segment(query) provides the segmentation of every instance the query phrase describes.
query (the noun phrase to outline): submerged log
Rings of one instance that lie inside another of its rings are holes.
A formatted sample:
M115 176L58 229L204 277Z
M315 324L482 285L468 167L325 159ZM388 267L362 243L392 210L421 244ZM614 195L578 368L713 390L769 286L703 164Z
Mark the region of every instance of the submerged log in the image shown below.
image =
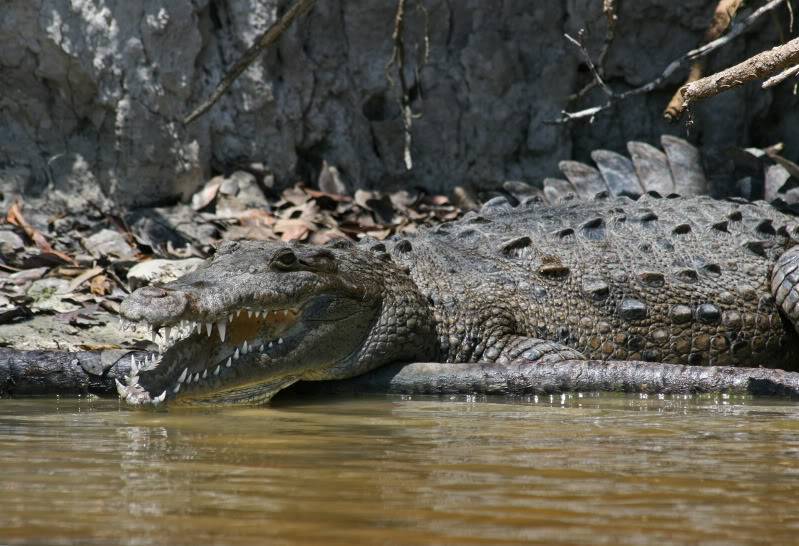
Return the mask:
M556 363L530 363L512 365L448 363L416 363L386 366L359 377L341 381L304 382L296 386L297 392L332 393L456 394L519 395L603 391L660 394L677 394L718 392L799 397L799 373L767 368L707 367L633 361L568 360Z
M359 377L336 381L302 382L291 389L298 393L331 394L462 394L517 395L602 391L663 394L705 393L718 392L799 397L799 373L767 368L706 367L632 361L617 361L575 360L556 363L530 363L508 365L461 363L418 363L385 366ZM116 396L115 379L129 373L131 351L117 350L77 352L53 351L23 351L0 347L0 396L95 394ZM138 358L145 353L136 352Z
M70 395L79 394L116 395L114 380L129 372L130 366L129 356L133 351L121 350L91 351L72 352L47 350L39 351L27 351L5 348L0 348L0 396L47 395Z
M648 362L581 360L568 360L563 362L518 364L507 366L492 364L446 364L430 362L385 366L362 376L340 381L309 381L298 384L294 389L298 393L478 394L515 395L602 391L662 394L724 392L799 397L799 373L765 368L739 368L715 366L685 366ZM114 380L130 372L130 351L119 350L75 352L57 351L23 351L0 348L0 396L91 394L116 396Z

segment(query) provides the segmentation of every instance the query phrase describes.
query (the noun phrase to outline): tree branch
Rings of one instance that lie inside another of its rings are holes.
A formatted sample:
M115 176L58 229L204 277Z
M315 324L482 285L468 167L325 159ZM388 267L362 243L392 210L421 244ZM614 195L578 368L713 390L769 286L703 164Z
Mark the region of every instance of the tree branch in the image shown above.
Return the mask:
M719 0L709 27L704 36L703 43L709 43L719 38L729 27L732 22L733 18L743 3L743 0ZM674 93L664 112L664 118L670 121L677 119L681 116L683 109L683 98L681 92L681 88L701 78L704 72L704 61L698 60L693 63L690 70L689 75L683 86Z
M787 43L756 55L739 64L712 75L696 81L682 88L685 109L693 102L708 98L753 80L767 78L776 75L781 77L781 72L799 63L799 38L796 38Z
M204 101L183 120L184 125L191 123L210 109L249 65L266 49L275 43L290 26L295 19L308 12L313 6L316 0L297 0L283 15L265 31L224 76L209 98Z
M549 123L563 124L579 119L590 118L603 111L633 96L648 93L659 87L677 70L686 63L693 62L707 55L730 42L742 34L748 29L762 16L785 2L787 0L770 0L739 23L734 25L729 33L709 43L688 52L671 62L658 77L639 87L620 93L614 93L605 104L574 112L563 111L560 118Z

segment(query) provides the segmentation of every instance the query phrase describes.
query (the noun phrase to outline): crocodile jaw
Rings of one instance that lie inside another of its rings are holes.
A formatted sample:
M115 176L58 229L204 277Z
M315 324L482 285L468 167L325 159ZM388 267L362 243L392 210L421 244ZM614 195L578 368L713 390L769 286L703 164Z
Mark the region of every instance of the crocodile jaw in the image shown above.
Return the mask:
M157 405L167 400L180 399L197 403L264 403L275 393L299 379L290 375L274 374L273 365L292 352L301 337L297 326L300 309L289 308L270 310L241 309L213 323L205 322L182 321L173 326L162 326L141 322L151 328L153 341L159 345L159 354L137 359L132 355L130 374L116 384L119 394L126 402L136 405Z

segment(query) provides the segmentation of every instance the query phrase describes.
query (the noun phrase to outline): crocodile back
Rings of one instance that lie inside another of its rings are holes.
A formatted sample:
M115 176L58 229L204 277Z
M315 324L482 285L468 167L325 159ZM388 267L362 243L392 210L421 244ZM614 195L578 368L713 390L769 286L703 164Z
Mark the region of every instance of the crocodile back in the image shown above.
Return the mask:
M566 199L555 205L532 200L515 208L499 201L461 219L410 238L389 241L393 256L408 267L415 282L428 297L438 320L442 345L450 360L483 360L487 337L508 332L557 341L578 349L591 358L651 360L691 364L749 364L776 358L788 358L787 348L794 342L792 329L786 327L769 292L769 272L777 256L795 243L796 219L763 202L750 203L722 201L704 197L666 199L646 195L636 201L625 196L590 200Z

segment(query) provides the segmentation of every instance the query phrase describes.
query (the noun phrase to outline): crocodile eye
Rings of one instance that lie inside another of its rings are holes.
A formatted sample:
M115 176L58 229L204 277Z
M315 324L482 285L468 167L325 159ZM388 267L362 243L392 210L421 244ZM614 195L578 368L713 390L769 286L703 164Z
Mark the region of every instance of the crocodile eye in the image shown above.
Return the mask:
M275 267L286 270L291 268L299 261L294 253L294 252L289 249L283 249L274 257L272 262Z

